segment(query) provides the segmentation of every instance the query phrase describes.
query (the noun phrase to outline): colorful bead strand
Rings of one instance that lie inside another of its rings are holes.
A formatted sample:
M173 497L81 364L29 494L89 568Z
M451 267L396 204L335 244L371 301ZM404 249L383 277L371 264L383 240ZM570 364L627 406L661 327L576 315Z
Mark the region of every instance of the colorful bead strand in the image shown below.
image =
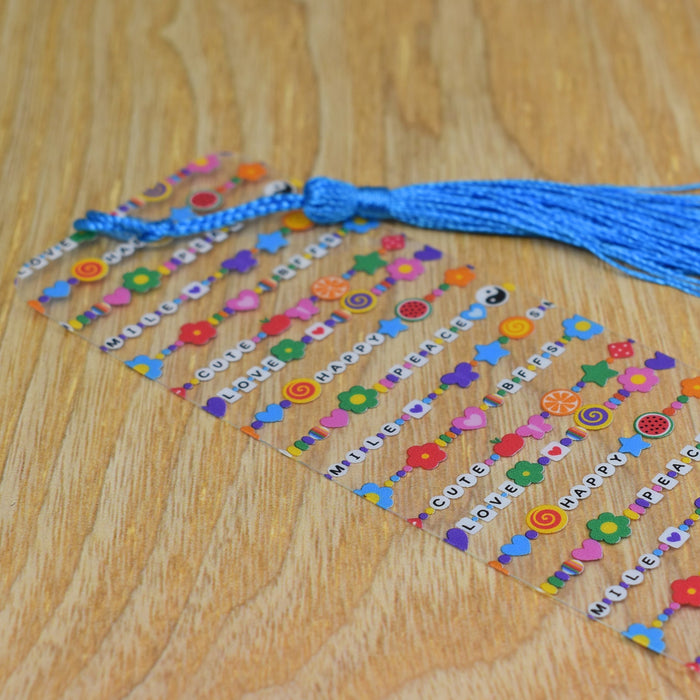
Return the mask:
M612 611L612 605L626 600L629 591L643 582L647 573L659 567L665 553L671 550L680 548L689 538L694 524L700 519L700 496L694 500L694 510L675 528L667 528L657 538L660 544L651 552L643 553L639 558L635 567L627 570L622 574L620 582L607 588L602 599L590 604L587 609L589 619L601 619L608 616Z
M450 507L452 501L461 498L466 490L475 486L479 478L487 475L496 462L517 454L524 445L524 437L541 440L553 429L547 421L553 416L570 415L581 403L579 394L590 381L600 385L600 377L594 380L587 374L586 367L600 367L600 376L605 376L603 383L618 373L609 366L618 357L631 357L633 353L632 340L625 343L614 343L608 346L609 358L594 365L583 365L584 377L573 386L569 396L563 396L566 390L554 390L545 394L540 405L551 409L529 417L527 423L500 438L497 444L503 446L481 462L477 462L468 473L459 476L456 483L447 485L441 495L433 497L430 502L430 509L433 513ZM462 548L465 542L465 535L474 533L482 528L478 521L490 522L501 508L509 504L512 497L522 494L526 486L543 480L545 467L550 461L550 457L542 456L537 463L519 462L505 474L509 479L498 487L498 491L486 496L483 503L473 509L471 517L463 519L447 533L446 538L449 543ZM565 436L556 445L567 450L573 442L584 440L588 433L575 425L567 430ZM422 515L408 521L416 524L433 514L426 509ZM575 403L570 402L571 397L575 398ZM555 443L547 446L552 449Z

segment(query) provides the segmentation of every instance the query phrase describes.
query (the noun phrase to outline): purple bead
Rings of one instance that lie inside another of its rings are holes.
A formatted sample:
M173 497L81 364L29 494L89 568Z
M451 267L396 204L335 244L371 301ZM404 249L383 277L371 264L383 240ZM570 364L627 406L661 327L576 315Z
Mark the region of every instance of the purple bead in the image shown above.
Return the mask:
M618 393L626 398L629 398L631 394L630 393L628 390L624 389L619 389L617 393Z
M694 504L696 508L700 508L700 497L699 497L695 500Z
M327 479L332 480L332 476L328 474L324 474L324 475Z
M398 376L391 374L389 374L385 376L387 380L393 383L397 383L400 381Z
M686 519L684 522L684 524L690 527L692 527L693 526L695 521L694 521L691 519Z
M609 605L613 604L613 601L608 598L603 598L603 602Z
M677 472L671 470L667 472L667 476L671 478L674 478L678 476Z
M292 406L292 402L290 400L284 399L279 404L283 409L287 409Z
M622 582L621 581L620 586L626 589L630 588L630 585L624 582Z
M580 381L576 383L576 387L577 386L580 388L584 388L585 386L585 382L581 381Z
M670 608L666 608L663 612L665 615L669 616L673 615L674 611L674 610Z
M207 279L208 282L213 283L216 281L216 277L212 276L209 276Z
M313 339L312 338L312 337L308 335L304 335L301 339L301 341L307 344L311 343Z
M336 321L332 319L327 319L329 320L324 321L324 325L325 325L330 328L332 328L336 325Z
M641 498L638 498L635 500L635 504L642 507L646 509L650 508L651 504L650 502L646 500Z
M392 277L387 277L383 282L389 285L393 285L396 284L396 280Z
M428 351L424 350L421 350L419 353L420 356L425 357L429 354Z
M509 555L503 554L498 557L499 564L500 563L506 565L510 563L512 559Z
M455 435L460 436L463 431L460 429L453 426L450 429Z
M377 436L377 437L383 440L386 439L386 435L382 433L379 433L375 435Z
M435 400L437 398L437 394L433 393L431 393L427 396L432 400Z
M224 312L228 314L233 314L235 310L229 307L230 306L225 306L223 309Z
M644 567L640 566L642 565L638 565L634 568L637 568L635 569L641 573L644 573L645 571Z
M349 461L345 460L344 459L341 463L345 466L349 467L352 464Z
M251 427L256 430L260 429L264 424L262 421L256 420L252 422Z
M193 388L193 384L192 384L188 382L182 385L185 390L190 390Z
M526 531L525 535L529 540L533 540L537 539L538 535L537 531L531 530L527 530L529 531Z
M567 574L561 571L555 571L554 576L560 580L565 582L569 580L570 578Z
M46 295L41 295L40 297L39 295L38 301L43 304L44 303L48 303L46 302L50 301L50 297Z
M554 342L556 343L555 344L561 347L564 347L564 343L558 340Z
M145 328L144 324L142 322L138 322L137 326L138 325L141 328ZM85 312L86 317L90 318L91 317L87 315L90 313L92 312ZM94 314L93 315L94 317Z
M369 449L363 446L359 448L361 452L367 453Z
M70 277L67 281L70 285L75 285L79 284L79 280L78 279L74 277Z
M550 459L545 456L541 456L543 457L538 458L538 463L543 466L545 466L549 464L550 463Z
M565 437L560 440L560 442L561 444L568 447L568 446L572 444L572 439L568 438L569 437Z
M175 258L171 258L170 262L176 266L178 267L182 265L182 263L179 259Z
M540 416L544 419L546 419L550 417L550 413L546 411L542 411L540 414Z
M401 478L402 478L405 476L406 472L404 470L400 470L396 472L396 475Z
M301 441L308 445L313 445L315 441L312 437L308 436L302 436Z
M428 515L425 513L420 513L418 517L420 518L418 519L424 520L428 518Z
M162 316L162 312L158 310L157 309L154 313L158 316Z

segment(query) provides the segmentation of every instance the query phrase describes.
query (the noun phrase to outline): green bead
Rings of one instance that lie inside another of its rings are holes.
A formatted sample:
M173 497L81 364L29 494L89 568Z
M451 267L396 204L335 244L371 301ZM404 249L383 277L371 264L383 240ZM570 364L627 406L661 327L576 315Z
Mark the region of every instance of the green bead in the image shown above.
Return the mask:
M70 236L70 239L77 243L93 240L97 235L97 233L92 231L77 231Z
M449 437L443 434L442 433L439 437L439 438L449 444L450 443L452 442L452 438Z
M295 440L294 446L303 451L304 451L308 450L310 446L304 442L300 440L296 441Z
M500 388L497 392L498 395L504 397L505 397L507 393L505 390L501 389Z
M450 285L446 283L443 283L439 285L438 288L443 291L447 291L450 287Z
M689 399L689 397L685 395L681 395L677 397L677 401L681 402L682 403L687 403Z
M89 318L82 314L81 314L76 317L76 318L81 324L85 325L89 325L91 322Z
M279 282L281 280L280 276L276 275L273 275L272 278L275 282Z
M516 376L515 376L511 378L511 382L512 381L517 384L518 384L521 382L521 378Z
M445 384L440 384L439 387L441 389L444 391L448 389L449 387L449 385Z
M571 337L567 335L563 335L562 337L562 341L569 342L573 339Z
M560 589L564 587L564 582L555 576L550 576L547 580L550 584Z
M504 345L508 343L509 339L505 336L502 336L498 338L498 342L502 345Z

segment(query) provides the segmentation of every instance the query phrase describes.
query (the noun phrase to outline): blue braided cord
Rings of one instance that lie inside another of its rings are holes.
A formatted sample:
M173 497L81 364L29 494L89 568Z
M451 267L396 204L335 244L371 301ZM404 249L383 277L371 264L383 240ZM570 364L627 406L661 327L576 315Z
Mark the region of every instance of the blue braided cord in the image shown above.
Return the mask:
M276 212L302 208L309 219L319 224L336 224L353 218L390 219L423 228L515 236L538 236L586 249L617 269L639 279L671 286L700 297L700 239L697 235L700 225L700 196L680 193L699 188L695 185L656 189L602 185L571 185L542 181L513 180L433 183L413 185L393 190L375 187L357 188L351 184L325 178L314 178L307 183L303 195L274 195L214 214L176 222L169 219L151 222L90 212L85 220L76 222L75 229L99 231L118 238L136 236L150 242L165 236L187 236Z
M148 221L140 218L112 215L94 211L87 212L86 218L74 221L74 228L79 231L89 231L98 232L120 240L127 240L136 235L141 241L154 242L165 237L183 237L223 228L245 220L263 217L275 213L303 208L303 196L299 194L277 194L248 202L240 206L202 216L181 220L176 220L169 218L157 221Z

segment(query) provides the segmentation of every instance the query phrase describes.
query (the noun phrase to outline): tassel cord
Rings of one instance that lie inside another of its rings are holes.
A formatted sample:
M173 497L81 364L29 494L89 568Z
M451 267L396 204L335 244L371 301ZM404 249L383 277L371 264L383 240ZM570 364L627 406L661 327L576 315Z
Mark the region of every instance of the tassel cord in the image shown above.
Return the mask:
M280 194L255 200L234 208L190 219L149 222L139 219L89 212L86 218L75 223L76 230L99 231L123 240L136 234L140 239L149 242L168 236L188 236L280 212L301 208L317 224L339 224L354 217L389 219L423 228L525 237L534 235L586 249L617 269L642 280L669 285L700 297L699 265L700 253L700 195L684 194L699 185L654 189L602 185L580 186L541 181L507 180L499 181L427 183L390 190L376 187L357 188L350 184L326 178L314 178L307 183L303 194Z

